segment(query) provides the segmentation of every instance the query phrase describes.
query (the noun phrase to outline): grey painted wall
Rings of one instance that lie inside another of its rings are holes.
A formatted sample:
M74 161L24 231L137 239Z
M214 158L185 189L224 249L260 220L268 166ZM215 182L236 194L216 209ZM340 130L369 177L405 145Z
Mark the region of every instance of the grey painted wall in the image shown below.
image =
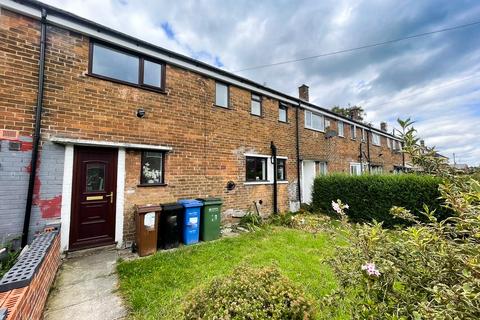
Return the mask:
M0 139L0 243L21 237L23 225L28 184L31 153L29 146L31 142L31 137L22 137L16 142L24 143L20 150L10 150L10 141ZM63 174L64 147L47 142L42 147L39 157L40 159L34 197L29 235L30 241L36 232L43 230L45 225L60 218L60 210Z

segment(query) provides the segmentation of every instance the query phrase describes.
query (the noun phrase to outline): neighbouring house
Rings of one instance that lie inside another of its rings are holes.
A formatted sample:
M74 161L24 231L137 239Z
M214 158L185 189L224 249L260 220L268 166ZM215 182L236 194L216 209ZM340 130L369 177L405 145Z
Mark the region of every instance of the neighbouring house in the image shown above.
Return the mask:
M170 202L183 198L220 197L224 200L222 218L226 220L257 208L264 214L279 211L296 210L301 202L310 202L314 176L331 172L344 172L353 174L391 172L405 166L399 138L387 132L386 124L377 129L351 118L341 116L309 102L307 85L299 87L299 97L290 96L220 69L142 41L59 9L34 1L0 0L0 143L0 240L23 235L24 241L49 224L61 224L61 250L72 250L114 243L121 247L134 239L134 206Z

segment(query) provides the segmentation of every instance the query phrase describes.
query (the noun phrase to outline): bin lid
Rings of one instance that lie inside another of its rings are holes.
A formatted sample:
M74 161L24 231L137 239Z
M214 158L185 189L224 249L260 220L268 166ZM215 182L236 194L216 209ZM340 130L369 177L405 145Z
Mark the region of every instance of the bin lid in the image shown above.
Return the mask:
M136 208L136 212L139 213L146 213L154 211L158 211L157 212L162 210L161 206L157 205L137 205Z
M180 204L173 202L175 203L171 203L161 204L161 206L163 211L171 211L183 209L183 206Z
M207 197L209 198L202 198L196 199L203 202L205 206L206 205L213 205L217 204L221 205L223 202L221 198Z
M203 206L203 202L198 200L188 199L182 199L177 202L187 208L190 207L201 207Z

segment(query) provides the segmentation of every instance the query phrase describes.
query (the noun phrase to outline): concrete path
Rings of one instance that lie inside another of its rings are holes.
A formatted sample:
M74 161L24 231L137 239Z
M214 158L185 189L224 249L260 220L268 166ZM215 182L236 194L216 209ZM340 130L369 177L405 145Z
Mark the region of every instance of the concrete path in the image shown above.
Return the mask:
M44 319L49 320L55 320L66 319L70 320L85 319L93 320L98 319L104 320L123 319L127 317L127 312L117 292L117 284L118 280L115 267L118 257L118 252L112 248L107 250L95 250L78 254L65 260L59 271L53 288L48 299L44 314Z

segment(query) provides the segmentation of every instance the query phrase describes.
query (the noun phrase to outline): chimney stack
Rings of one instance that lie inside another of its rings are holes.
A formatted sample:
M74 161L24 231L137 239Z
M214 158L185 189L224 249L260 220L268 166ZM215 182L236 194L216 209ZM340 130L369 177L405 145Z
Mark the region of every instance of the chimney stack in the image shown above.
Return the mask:
M385 122L381 122L380 125L381 131L387 132L387 123Z
M357 107L351 107L349 111L349 117L354 120L359 121L361 121L362 120L360 114L360 109Z
M420 140L420 144L423 149L425 146L425 142L422 138L422 140Z
M309 102L309 87L307 85L303 84L298 88L299 90L299 98L304 101Z

